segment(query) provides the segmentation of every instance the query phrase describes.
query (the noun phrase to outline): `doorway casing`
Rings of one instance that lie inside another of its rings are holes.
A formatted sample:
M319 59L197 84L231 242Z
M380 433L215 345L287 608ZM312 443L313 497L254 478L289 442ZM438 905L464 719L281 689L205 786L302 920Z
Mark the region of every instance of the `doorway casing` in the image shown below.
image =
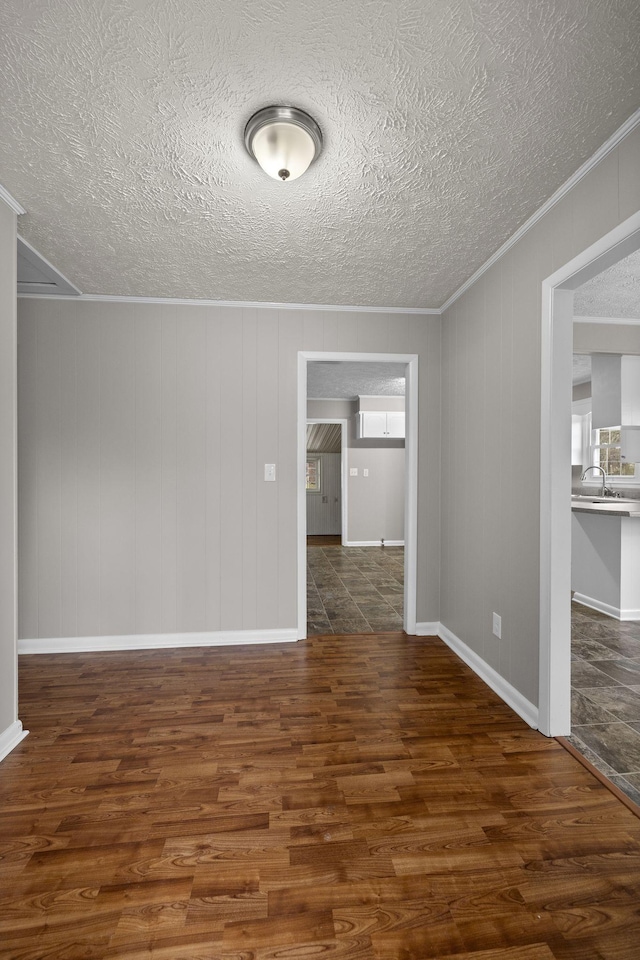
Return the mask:
M573 323L573 290L640 247L640 211L590 246L542 282L540 485L540 609L538 726L541 732L549 736L568 736L571 728L571 592L571 465L571 407Z
M298 496L297 500L298 560L298 639L306 639L307 609L306 584L306 492L305 487L307 403L307 364L314 361L349 362L381 362L402 363L406 365L405 405L406 409L405 464L404 569L404 629L407 634L415 635L417 614L417 534L418 444L418 355L412 354L348 353L299 351L298 356ZM343 471L346 467L346 457L343 457Z

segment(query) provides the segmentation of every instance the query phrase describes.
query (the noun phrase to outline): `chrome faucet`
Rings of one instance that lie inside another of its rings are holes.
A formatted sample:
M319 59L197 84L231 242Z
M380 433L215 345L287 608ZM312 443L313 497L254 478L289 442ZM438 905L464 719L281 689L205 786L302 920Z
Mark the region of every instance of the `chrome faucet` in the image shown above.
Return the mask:
M588 471L592 469L601 471L602 477L602 489L601 496L604 497L606 496L605 490L606 476L606 472L601 466L597 465L589 465L583 472L580 479L582 482L586 477Z

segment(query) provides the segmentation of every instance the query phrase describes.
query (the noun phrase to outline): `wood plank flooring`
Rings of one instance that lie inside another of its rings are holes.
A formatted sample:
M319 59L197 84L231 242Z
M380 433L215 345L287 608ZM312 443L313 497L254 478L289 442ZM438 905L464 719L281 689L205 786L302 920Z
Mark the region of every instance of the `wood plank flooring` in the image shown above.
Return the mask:
M640 956L640 821L558 744L529 729L437 639L387 635L316 637L300 644L83 655L32 656L21 659L21 716L32 733L0 766L0 957L15 960L112 960L410 960L449 957L465 960L631 960Z

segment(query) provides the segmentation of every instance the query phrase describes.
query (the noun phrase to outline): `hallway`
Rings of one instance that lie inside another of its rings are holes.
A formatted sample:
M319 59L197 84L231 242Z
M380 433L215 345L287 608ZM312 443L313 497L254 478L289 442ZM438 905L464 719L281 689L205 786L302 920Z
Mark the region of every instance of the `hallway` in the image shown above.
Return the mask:
M342 547L339 537L309 537L307 543L307 635L372 633L403 630L404 547Z

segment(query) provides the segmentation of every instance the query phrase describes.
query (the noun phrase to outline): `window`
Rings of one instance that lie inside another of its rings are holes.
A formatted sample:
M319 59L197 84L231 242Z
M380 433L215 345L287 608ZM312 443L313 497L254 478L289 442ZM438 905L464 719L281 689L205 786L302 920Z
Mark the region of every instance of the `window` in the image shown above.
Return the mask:
M307 492L317 493L321 493L321 463L320 456L314 456L308 455L306 461L306 488Z
M635 477L635 463L622 461L621 456L621 427L612 427L607 429L603 428L593 430L592 457L591 461L592 465L599 466L604 470L608 478Z

